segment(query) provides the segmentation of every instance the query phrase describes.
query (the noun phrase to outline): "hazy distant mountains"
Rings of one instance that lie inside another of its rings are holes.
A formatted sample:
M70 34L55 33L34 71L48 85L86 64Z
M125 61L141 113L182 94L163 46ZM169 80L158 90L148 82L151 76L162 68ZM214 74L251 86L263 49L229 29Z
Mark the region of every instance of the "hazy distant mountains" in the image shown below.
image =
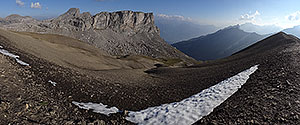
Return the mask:
M190 20L183 17L177 16L157 15L155 17L155 23L159 28L161 37L167 41L168 43L173 44L177 42L188 40L192 38L193 38L212 33L218 30L218 28L212 25L203 25L195 23ZM283 30L282 28L275 25L265 25L263 26L257 25L250 23L240 24L240 29L246 32L254 32L261 35L271 34L276 33Z
M257 25L250 23L244 23L246 24L241 24L240 27L240 29L245 31L248 32L257 32L255 33L263 35L265 34L269 34L276 33L282 30L282 28L275 25L265 25L263 26Z
M299 38L300 38L300 25L298 26L296 26L292 28L290 28L283 30L283 32L294 35L295 36Z
M156 15L155 18L155 23L159 28L161 37L166 40L170 44L189 39L215 32L217 29L215 26L211 25L202 25L194 23L192 21L179 16L174 16L160 15Z
M251 33L241 30L239 25L235 25L237 26L233 26L222 29L212 34L206 35L207 36L202 36L187 41L183 41L178 43L172 45L181 51L197 60L212 60L221 58L229 56L249 46L266 37L265 35L260 35L256 33Z

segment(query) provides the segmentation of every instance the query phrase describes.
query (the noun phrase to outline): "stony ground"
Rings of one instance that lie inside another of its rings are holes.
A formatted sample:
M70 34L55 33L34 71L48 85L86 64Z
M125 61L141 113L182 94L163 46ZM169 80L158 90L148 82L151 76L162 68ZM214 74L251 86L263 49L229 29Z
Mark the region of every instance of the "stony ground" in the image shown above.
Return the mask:
M108 116L97 114L87 110L79 109L71 103L72 101L101 103L118 107L121 111L130 110L140 110L151 106L155 106L176 101L180 101L207 88L256 64L260 64L258 71L250 78L243 88L214 110L212 114L200 120L197 124L252 124L256 123L263 124L269 123L278 124L290 124L299 123L299 94L298 75L299 45L293 42L295 44L285 44L263 49L268 51L260 52L258 48L251 52L247 51L227 59L203 63L198 65L184 68L158 68L145 71L141 69L131 70L109 70L95 71L79 69L66 68L36 57L10 45L8 41L2 40L0 43L8 50L19 55L23 61L27 62L31 65L26 67L18 65L12 58L0 55L0 115L0 124L84 124L88 123L103 124L133 124L123 119L127 116L122 112ZM56 87L48 82L50 80L57 82ZM262 53L264 54L256 54L252 52Z
M1 113L0 124L88 124L132 124L124 120L124 114L120 113L109 116L97 114L90 111L78 109L78 108L70 103L75 99L71 95L62 90L71 89L69 88L61 89L61 85L54 86L48 82L48 80L59 81L72 81L74 82L63 82L58 84L68 84L83 83L83 80L92 81L91 78L83 76L83 75L50 63L34 57L27 58L31 56L23 54L21 59L30 62L30 66L22 66L18 64L12 59L6 56L0 55L0 84L0 115ZM74 81L77 79L82 80L82 81ZM79 96L82 91L78 91ZM70 87L70 85L66 85L66 87ZM13 51L10 47L10 51ZM81 87L77 88L81 90ZM84 84L79 85L85 86Z
M293 43L281 45L280 47L261 54L259 54L254 57L247 57L250 58L255 58L260 64L258 71L252 75L246 84L237 92L213 111L211 114L203 118L195 124L300 124L300 83L299 77L300 73L299 60L300 51L300 46L299 42L293 42Z

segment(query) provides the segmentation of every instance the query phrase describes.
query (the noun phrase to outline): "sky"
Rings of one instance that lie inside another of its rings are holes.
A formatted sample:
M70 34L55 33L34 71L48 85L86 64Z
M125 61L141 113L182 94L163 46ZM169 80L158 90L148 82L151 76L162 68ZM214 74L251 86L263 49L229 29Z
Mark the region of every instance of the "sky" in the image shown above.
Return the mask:
M93 14L104 11L134 10L135 11L152 12L156 15L163 15L166 17L178 17L192 21L201 24L208 24L222 27L249 22L259 25L275 25L284 28L289 28L300 24L300 0L0 0L0 17L3 18L11 14L18 14L24 16L30 16L41 19L50 18L55 17L65 12L70 8L79 8L83 12L90 12Z

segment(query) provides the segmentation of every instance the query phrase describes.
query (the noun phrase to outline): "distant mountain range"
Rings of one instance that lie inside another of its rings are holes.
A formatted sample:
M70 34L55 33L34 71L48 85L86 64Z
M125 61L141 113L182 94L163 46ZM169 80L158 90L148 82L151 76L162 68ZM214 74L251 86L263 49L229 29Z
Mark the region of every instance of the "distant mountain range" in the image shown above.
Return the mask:
M265 25L263 26L257 25L250 23L244 23L246 24L241 24L240 27L240 29L245 31L246 32L257 32L255 33L263 35L267 34L271 34L276 33L282 30L282 28L275 25Z
M282 31L288 34L291 34L299 38L300 38L300 25L292 27L293 28L288 28L284 29L279 27L275 25L267 25L261 26L250 23L240 24L240 29L245 31L246 32L254 32L258 34L265 35L267 34L268 35L276 33Z
M162 16L156 15L155 18L155 23L159 28L161 37L167 41L168 43L173 44L178 42L187 40L200 36L209 34L214 32L218 30L218 28L212 25L203 25L199 24L187 19L177 17L167 16ZM240 25L240 29L246 32L254 32L261 35L268 35L276 33L283 30L282 28L275 25L264 25L262 26L251 23L245 23Z
M283 30L283 32L288 33L286 34L291 34L299 38L300 38L300 25L298 26L296 26L292 28L288 28Z
M198 24L186 19L175 17L169 17L156 15L155 18L155 23L159 28L161 37L169 43L172 44L181 41L186 40L197 37L202 35L206 35L213 32L217 31L217 27L216 27L212 25L204 25Z
M173 44L172 45L181 51L197 60L211 60L223 58L231 55L249 46L266 37L266 35L260 35L256 33L251 33L241 30L239 25L235 25L237 26L231 26L220 30L214 33L204 36L202 36L192 39Z

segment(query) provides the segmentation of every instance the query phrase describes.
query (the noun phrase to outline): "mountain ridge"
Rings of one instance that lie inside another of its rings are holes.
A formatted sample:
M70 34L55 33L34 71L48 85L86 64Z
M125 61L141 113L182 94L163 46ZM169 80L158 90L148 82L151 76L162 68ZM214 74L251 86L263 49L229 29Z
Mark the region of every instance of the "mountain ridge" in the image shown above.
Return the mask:
M245 49L231 56L210 64L209 65L226 63L225 67L229 66L239 67L242 65L248 65L259 64L258 72L254 73L243 87L228 99L214 109L212 113L196 122L195 125L210 124L271 124L299 124L299 105L294 100L300 96L298 91L299 87L299 76L298 74L300 65L299 64L299 55L300 41L297 37L280 32L260 41ZM289 106L283 106L285 105L291 105ZM280 109L280 112L277 110Z
M188 40L195 37L202 35L205 35L216 31L217 29L217 27L210 25L199 24L187 19L183 19L176 17L171 17L173 16L167 17L162 16L158 15L155 15L155 24L159 27L160 31L161 37L165 39L168 43L173 44L181 41Z
M225 28L217 31L217 32L203 36L191 39L187 41L183 41L178 43L172 44L175 47L190 56L196 59L197 60L211 60L223 58L229 56L238 51L249 46L265 37L254 32L250 33L241 30L239 24L234 26L227 27Z
M300 30L300 25L296 26L295 26L291 28L288 28L281 31L283 32L294 35L299 38L300 38L300 32L299 34Z
M258 25L251 23L243 23L245 24L240 24L240 29L244 30L246 32L255 32L261 35L271 34L279 32L283 29L275 25Z
M152 57L157 58L179 58L183 60L193 60L193 59L180 52L170 45L165 42L160 36L159 29L155 26L154 21L154 17L153 13L148 13L129 11L106 12L102 12L92 15L88 12L80 13L80 10L77 8L72 8L68 10L68 11L56 18L40 21L34 19L30 17L25 18L29 20L33 19L35 21L27 21L22 19L26 17L19 16L18 21L13 21L13 22L8 19L0 21L0 26L4 29L22 32L31 32L62 35L81 40L95 46L101 50L111 55L115 56L136 55L140 55Z

